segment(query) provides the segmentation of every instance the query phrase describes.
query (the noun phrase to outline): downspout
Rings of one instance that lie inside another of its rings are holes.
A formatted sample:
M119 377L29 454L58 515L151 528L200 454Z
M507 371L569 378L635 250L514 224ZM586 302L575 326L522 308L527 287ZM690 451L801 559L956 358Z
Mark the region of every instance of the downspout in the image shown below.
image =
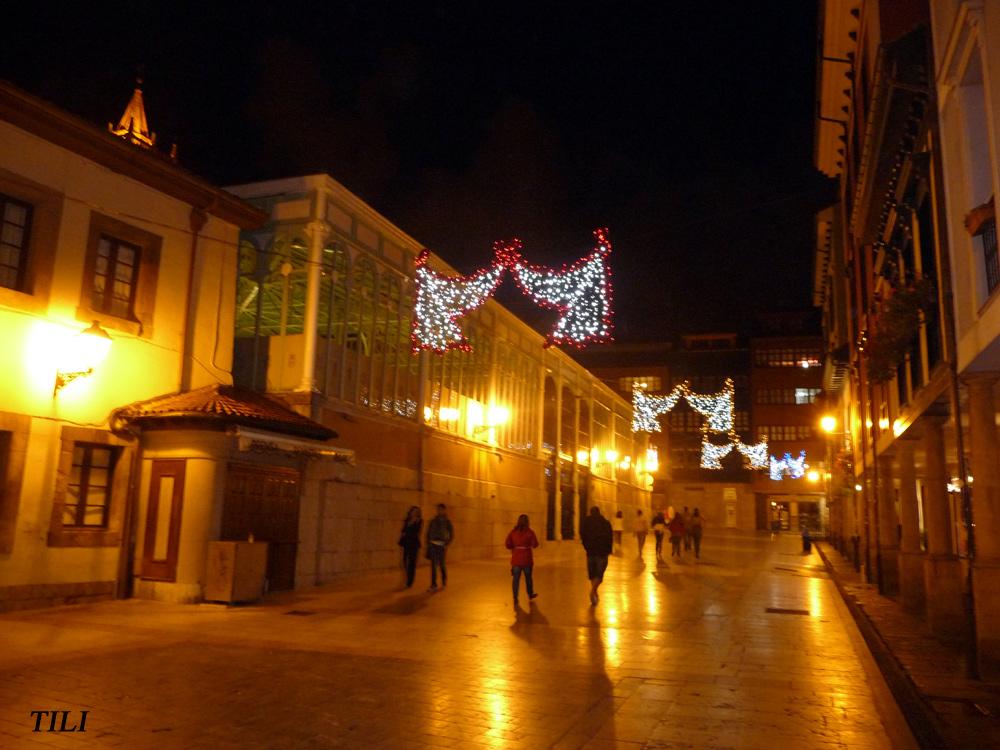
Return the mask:
M179 387L180 392L188 391L191 387L194 353L194 338L193 325L196 302L194 286L199 235L207 222L208 214L208 208L193 206L190 213L189 220L191 236L185 310L184 311L183 334ZM219 321L215 321L215 325L219 326Z

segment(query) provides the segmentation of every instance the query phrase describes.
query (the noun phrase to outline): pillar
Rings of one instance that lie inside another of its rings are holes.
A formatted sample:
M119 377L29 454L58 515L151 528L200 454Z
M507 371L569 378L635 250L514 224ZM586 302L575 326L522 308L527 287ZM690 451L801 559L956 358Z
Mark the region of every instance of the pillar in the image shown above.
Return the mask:
M555 540L563 540L562 527L562 461L561 456L562 434L563 427L562 422L562 398L563 390L561 374L561 367L557 367L553 377L556 399L555 409L556 427L555 443L553 451L554 491L554 511L555 521L554 536Z
M329 235L329 225L323 220L311 221L307 228L310 239L309 259L303 326L302 378L297 391L312 392L315 388L316 357L318 333L318 316L324 246ZM325 201L320 199L319 204L325 208Z
M903 607L909 612L923 614L925 606L924 577L924 556L920 540L919 517L913 440L904 440L897 442L898 448L897 454L899 482L900 518L902 530L898 560L900 601Z
M973 564L973 589L979 674L984 679L1000 680L1000 470L996 422L996 407L992 391L998 379L997 374L991 373L965 378L968 389L969 444L974 482L971 486L973 516L975 523L975 554Z
M965 632L963 601L964 582L960 562L953 548L951 537L951 518L947 489L948 475L946 469L942 419L926 417L923 421L923 441L925 453L924 498L924 514L928 549L924 564L927 622L932 632L939 637L960 640Z
M892 458L888 456L879 457L879 481L878 494L879 535L882 593L891 597L899 592L899 577L898 556L899 552L898 523L895 507L895 484Z

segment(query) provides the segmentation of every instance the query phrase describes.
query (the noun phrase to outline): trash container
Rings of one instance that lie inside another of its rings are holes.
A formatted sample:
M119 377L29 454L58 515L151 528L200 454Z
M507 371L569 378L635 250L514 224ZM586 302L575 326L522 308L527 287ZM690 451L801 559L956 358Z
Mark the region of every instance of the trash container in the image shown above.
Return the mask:
M255 601L263 596L266 569L268 544L263 542L241 541L215 541L209 543L204 596L205 600L231 603L238 602Z

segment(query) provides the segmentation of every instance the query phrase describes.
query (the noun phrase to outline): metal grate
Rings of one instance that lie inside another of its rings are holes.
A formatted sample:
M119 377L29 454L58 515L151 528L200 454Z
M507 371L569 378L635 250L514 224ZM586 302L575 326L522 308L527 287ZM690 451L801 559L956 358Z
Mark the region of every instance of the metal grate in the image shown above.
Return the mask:
M795 615L802 615L809 616L810 614L809 610L798 609L776 608L769 607L765 609L766 613L772 614Z

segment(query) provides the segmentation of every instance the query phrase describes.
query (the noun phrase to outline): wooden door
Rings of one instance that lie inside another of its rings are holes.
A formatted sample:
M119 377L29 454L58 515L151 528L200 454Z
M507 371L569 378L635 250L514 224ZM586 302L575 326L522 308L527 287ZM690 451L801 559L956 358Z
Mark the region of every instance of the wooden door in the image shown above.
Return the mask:
M141 575L145 579L175 582L178 558L183 504L186 461L182 459L155 459L152 463L146 518Z
M225 541L246 541L252 533L255 540L268 543L267 577L269 590L287 590L294 589L299 517L299 472L293 469L242 464L229 464L220 538Z

